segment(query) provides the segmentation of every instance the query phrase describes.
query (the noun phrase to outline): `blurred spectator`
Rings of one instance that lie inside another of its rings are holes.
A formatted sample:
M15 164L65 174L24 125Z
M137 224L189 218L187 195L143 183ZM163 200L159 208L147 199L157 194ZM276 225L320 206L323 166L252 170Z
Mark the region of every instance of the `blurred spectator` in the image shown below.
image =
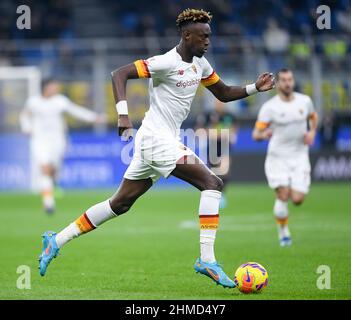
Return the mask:
M271 18L268 22L268 26L263 35L264 45L268 53L269 67L274 70L280 69L280 68L284 67L285 63L285 59L284 55L287 51L289 47L290 39L289 33L285 30L279 27L277 21Z
M287 51L290 41L290 38L289 33L285 30L279 27L277 21L274 19L270 19L268 22L268 26L266 30L264 32L263 36L265 47L269 53L275 54L279 54L284 53Z
M324 41L323 46L323 52L327 60L327 62L332 66L330 67L338 68L342 68L346 67L347 59L348 46L348 42L340 38L333 37L329 37L328 39Z

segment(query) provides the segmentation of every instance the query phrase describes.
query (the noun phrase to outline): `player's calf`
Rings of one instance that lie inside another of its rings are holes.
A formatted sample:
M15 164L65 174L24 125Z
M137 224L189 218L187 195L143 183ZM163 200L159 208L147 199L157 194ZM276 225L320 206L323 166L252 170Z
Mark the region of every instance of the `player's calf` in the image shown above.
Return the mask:
M223 188L224 185L222 179L217 176L213 174L206 176L202 184L202 191L205 190L215 190L220 192L224 189Z
M124 178L119 189L117 191L111 198L110 201L111 209L118 215L125 213L131 208L135 201L149 189L153 184L151 179L131 180Z
M42 200L43 206L45 211L50 214L54 212L55 208L54 187L54 181L52 176L47 174L41 173L40 180L40 185Z
M135 198L130 196L131 195L127 195L123 197L117 195L113 197L110 200L111 209L119 215L120 215L127 212L132 206L136 200Z

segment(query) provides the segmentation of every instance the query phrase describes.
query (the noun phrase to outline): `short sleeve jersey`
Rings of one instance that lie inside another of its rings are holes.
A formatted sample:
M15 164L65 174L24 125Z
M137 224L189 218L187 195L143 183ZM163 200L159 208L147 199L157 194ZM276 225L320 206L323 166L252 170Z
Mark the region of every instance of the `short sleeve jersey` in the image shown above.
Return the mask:
M273 135L269 142L268 151L269 155L293 157L303 152L308 153L308 146L304 144L304 135L307 131L307 127L308 119L315 113L313 103L310 97L300 93L294 92L294 98L290 101L284 101L277 95L272 98L265 103L260 110L256 124L256 127L262 129L269 126L273 131Z
M178 135L181 124L185 120L189 113L192 102L200 83L206 86L212 85L219 81L219 77L213 69L205 57L193 57L192 63L184 62L175 48L164 54L152 57L146 60L136 60L135 64L140 78L150 78L149 83L150 107L146 113L142 123L142 127L147 130L159 134L170 135L174 137Z

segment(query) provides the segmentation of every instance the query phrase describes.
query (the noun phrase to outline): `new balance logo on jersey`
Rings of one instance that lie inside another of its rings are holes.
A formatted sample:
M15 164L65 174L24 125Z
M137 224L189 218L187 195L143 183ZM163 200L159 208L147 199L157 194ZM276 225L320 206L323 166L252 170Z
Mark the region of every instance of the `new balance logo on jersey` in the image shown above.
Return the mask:
M180 80L182 81L177 82L176 86L179 87L185 88L187 87L199 85L201 81L201 78L197 78L199 79L195 79L184 81Z

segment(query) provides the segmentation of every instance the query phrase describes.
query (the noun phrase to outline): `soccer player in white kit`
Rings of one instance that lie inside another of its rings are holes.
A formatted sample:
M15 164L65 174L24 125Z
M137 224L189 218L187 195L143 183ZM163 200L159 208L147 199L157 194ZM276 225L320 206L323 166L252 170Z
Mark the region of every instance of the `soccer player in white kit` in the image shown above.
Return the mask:
M291 235L288 226L288 201L291 200L293 204L298 205L302 204L310 186L310 173L309 148L313 143L315 138L318 120L311 98L308 96L294 91L294 79L292 71L288 69L282 69L277 73L276 80L276 85L278 94L269 100L261 107L253 134L254 140L270 140L265 163L265 172L270 188L274 189L276 193L276 198L273 210L277 222L280 245L285 246L291 245Z
M47 213L52 213L55 209L54 186L64 156L66 145L66 123L63 115L66 113L80 120L92 123L104 121L104 115L100 115L85 108L75 104L65 96L59 93L59 84L53 79L48 79L42 82L42 95L29 97L25 104L25 107L20 116L20 120L22 131L30 136L31 160L34 166L38 166L38 187L41 193L44 208Z
M194 267L195 271L205 275L224 287L235 287L234 282L226 275L214 256L214 244L219 216L219 205L223 183L192 151L179 142L179 132L181 124L187 116L198 86L202 84L220 100L225 102L243 98L258 91L266 91L274 86L273 75L269 73L261 74L255 84L244 87L236 86L228 86L220 79L207 60L203 56L207 50L211 30L209 25L211 18L210 14L202 10L187 9L178 16L177 23L181 36L179 44L165 54L152 57L146 60L139 60L120 68L112 73L113 90L119 115L118 122L120 134L127 135L133 125L128 117L128 109L126 99L126 84L129 79L149 78L150 107L136 135L134 155L117 192L110 198L89 208L84 214L57 234L51 231L44 232L43 247L39 265L41 275L45 275L48 264L58 253L59 249L72 239L92 230L108 220L127 212L136 200L147 191L160 176L167 177L172 175L186 181L201 191L199 210L200 230L200 257L196 261Z

